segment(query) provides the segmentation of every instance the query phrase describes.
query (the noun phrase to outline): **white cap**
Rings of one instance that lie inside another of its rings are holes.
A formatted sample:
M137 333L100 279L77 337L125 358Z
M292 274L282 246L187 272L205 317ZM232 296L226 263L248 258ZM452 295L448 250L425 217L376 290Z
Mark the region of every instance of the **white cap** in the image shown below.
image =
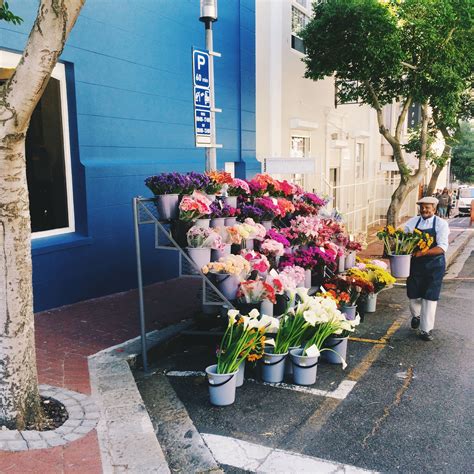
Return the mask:
M436 206L439 202L437 198L433 197L430 197L426 196L428 197L424 197L416 202L418 203L416 204L432 204Z

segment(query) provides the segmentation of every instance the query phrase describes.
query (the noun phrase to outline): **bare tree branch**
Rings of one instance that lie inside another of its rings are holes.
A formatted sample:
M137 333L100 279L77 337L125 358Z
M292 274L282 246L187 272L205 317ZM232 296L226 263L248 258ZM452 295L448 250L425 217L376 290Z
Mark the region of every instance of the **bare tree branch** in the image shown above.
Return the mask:
M401 111L398 118L396 127L395 132L395 136L398 141L400 140L401 133L408 111L412 103L412 99L409 95L404 103Z

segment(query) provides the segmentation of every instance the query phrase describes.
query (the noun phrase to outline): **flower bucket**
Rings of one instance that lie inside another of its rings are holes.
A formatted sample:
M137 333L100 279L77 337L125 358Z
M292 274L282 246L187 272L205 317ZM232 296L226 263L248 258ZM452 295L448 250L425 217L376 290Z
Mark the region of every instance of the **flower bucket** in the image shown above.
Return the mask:
M200 218L202 219L197 219L195 222L195 226L203 228L209 228L210 226L210 218Z
M209 200L213 202L214 201L215 201L217 195L215 194L204 194Z
M225 225L225 218L223 217L219 217L221 218L212 218L210 222L210 227L213 228L223 228Z
M270 220L264 220L266 221L262 221L261 223L263 226L267 231L271 229L272 227L272 221Z
M245 361L243 361L240 365L236 375L236 387L240 387L243 385L245 377Z
M221 250L217 249L212 249L211 252L211 261L217 261L222 257L224 257L231 254L231 244L225 244L225 248Z
M371 293L367 295L364 306L364 312L367 313L372 313L376 311L377 297L377 293Z
M254 309L258 310L260 312L261 303L254 303L236 302L235 305L242 315L247 315Z
M272 354L273 349L266 347L262 358L261 369L261 376L263 381L271 383L282 383L284 376L285 362L288 352L281 354Z
M292 375L293 373L293 363L292 365L291 355L290 356L290 357L287 357L285 363L285 375ZM289 354L290 352L290 355L292 350L301 348L300 347L300 346L289 347Z
M238 196L228 196L224 197L224 202L229 206L235 208L237 208L237 202Z
M396 278L404 278L408 277L410 273L411 255L390 255L390 270L392 275Z
M311 269L306 269L305 272L305 276L304 287L307 288L311 288L311 282L312 278Z
M273 316L274 306L272 302L266 299L262 301L260 308L260 312L268 316Z
M171 234L173 238L178 245L183 248L187 247L188 243L187 242L187 231L195 224L192 222L180 220L173 220L170 226Z
M346 319L349 320L354 320L356 317L356 312L357 306L355 305L351 306L342 306L341 311L343 313L346 315Z
M234 226L235 226L237 222L237 218L235 217L226 217L225 220L225 226L229 227Z
M244 248L248 250L253 250L254 248L254 239L246 239L242 241L243 247Z
M187 247L187 252L189 256L194 262L200 270L203 266L208 264L211 259L211 249L202 247L200 248L195 248Z
M356 251L351 251L345 258L345 268L346 270L355 266L356 262Z
M225 274L216 274L217 285L216 286L226 299L231 301L235 300L239 286L240 281L237 275Z
M276 295L276 302L273 309L273 315L275 316L279 316L283 314L286 310L286 309L288 302L288 298L286 295L282 294L283 295Z
M160 220L166 220L177 219L179 214L179 194L167 194L163 195L155 195L155 201Z
M345 256L343 255L338 257L338 273L343 273L345 270Z
M329 363L334 364L342 364L346 359L347 353L348 337L343 338L335 337L328 337L324 343L325 348L333 349L330 351L323 351L321 354L324 359Z
M293 379L295 384L300 385L313 385L316 381L317 371L317 367L319 356L303 356L302 354L304 349L300 348L294 349L290 352L291 361L293 366Z
M236 371L230 374L217 374L217 365L212 365L206 368L206 372L208 379L208 383L210 399L211 404L217 406L226 406L234 403L236 392L236 375L238 371Z

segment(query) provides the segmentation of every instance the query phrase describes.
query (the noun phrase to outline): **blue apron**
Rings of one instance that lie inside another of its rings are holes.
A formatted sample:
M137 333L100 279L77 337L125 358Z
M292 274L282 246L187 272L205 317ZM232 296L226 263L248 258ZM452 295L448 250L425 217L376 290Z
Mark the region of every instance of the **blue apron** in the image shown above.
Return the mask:
M407 280L407 295L409 299L413 299L422 298L428 300L435 301L439 300L442 283L446 267L445 256L444 254L433 256L424 256L411 259L410 275ZM419 230L433 237L433 242L430 248L437 247L436 234L436 216L433 220L433 225L431 229L427 229ZM421 216L415 227L416 230L421 220Z

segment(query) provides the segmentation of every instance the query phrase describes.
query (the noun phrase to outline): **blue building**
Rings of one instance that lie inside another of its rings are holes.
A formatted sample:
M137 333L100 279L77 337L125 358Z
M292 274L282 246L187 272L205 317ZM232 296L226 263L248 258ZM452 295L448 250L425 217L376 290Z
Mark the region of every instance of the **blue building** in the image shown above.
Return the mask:
M194 147L194 136L191 48L204 48L204 26L199 21L199 0L88 0L73 30L47 89L32 119L26 145L33 232L32 250L35 307L37 311L137 287L131 200L134 196L150 194L143 183L148 175L169 171L204 171L204 151ZM234 165L237 178L249 176L261 170L255 154L255 6L253 0L219 1L219 19L214 25L214 46L223 56L215 60L216 105L224 110L216 116L217 142L224 146L217 153L219 170ZM25 20L21 26L0 22L0 66L3 78L15 67L36 15L38 1L24 0L11 6L14 12ZM174 277L177 271L175 256L154 250L151 233L146 235L143 250L144 271L146 283Z

